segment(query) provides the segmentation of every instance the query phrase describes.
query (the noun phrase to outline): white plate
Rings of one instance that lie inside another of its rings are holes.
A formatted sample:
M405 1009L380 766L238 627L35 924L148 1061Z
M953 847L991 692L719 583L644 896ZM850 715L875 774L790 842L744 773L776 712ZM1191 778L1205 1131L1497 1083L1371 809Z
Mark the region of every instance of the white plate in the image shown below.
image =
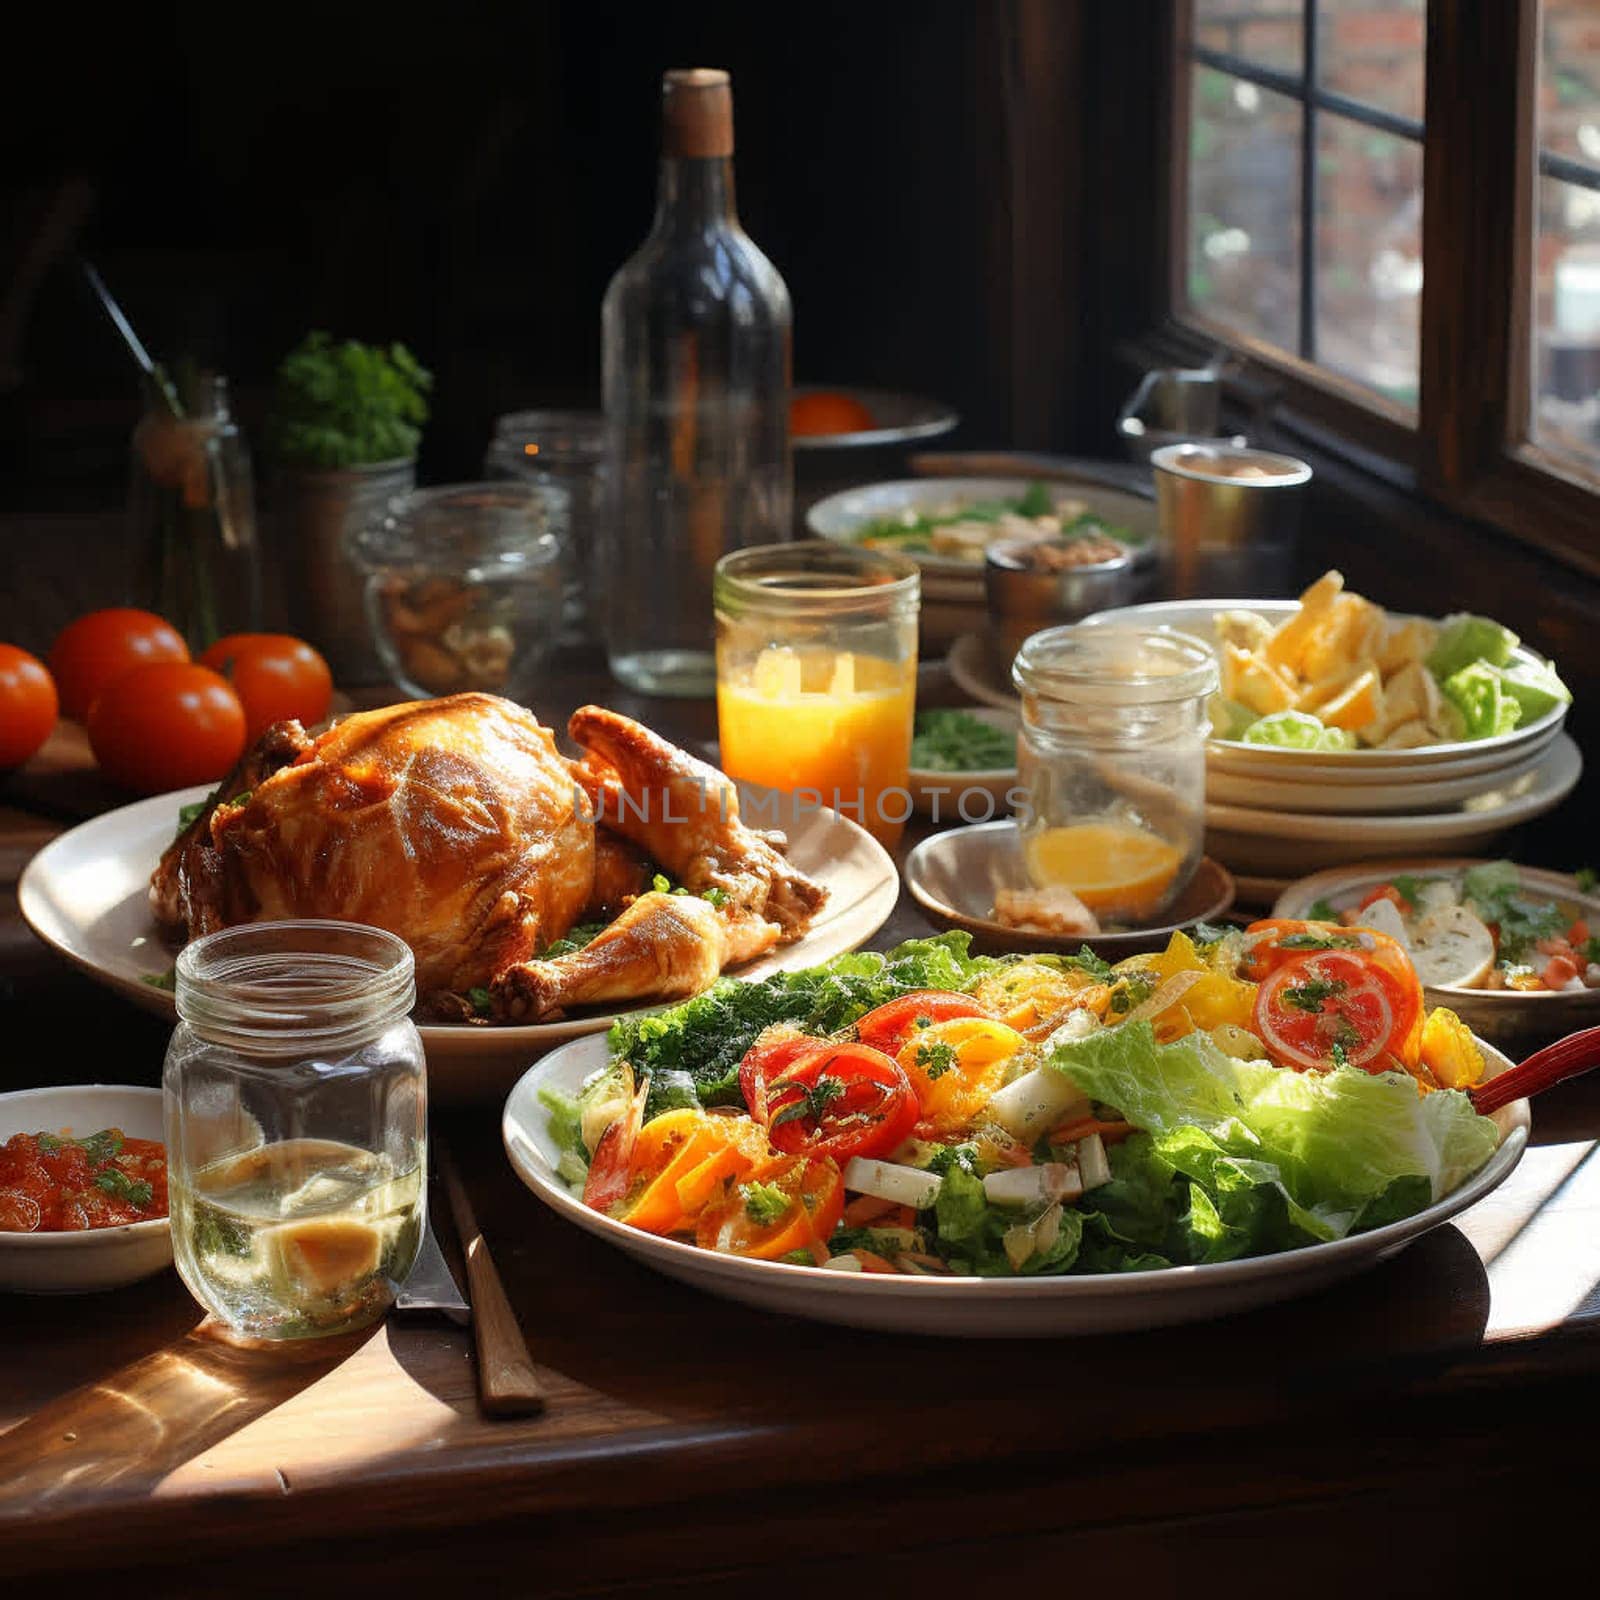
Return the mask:
M174 996L143 981L170 971L175 951L161 940L145 896L149 877L175 830L178 808L210 793L202 787L147 799L102 815L56 838L30 861L17 888L21 912L37 935L93 977L149 1010L175 1021ZM831 891L821 915L803 938L738 969L741 976L758 978L775 971L810 966L857 947L881 927L898 898L899 876L892 858L862 827L826 808L778 811L766 796L740 786L741 803L752 826L783 826L789 835L789 860ZM558 1043L605 1029L616 1012L649 1007L612 1007L545 1024L510 1026L421 1024L430 1070L430 1093L436 1104L500 1098L529 1062Z
M1511 802L1536 790L1541 780L1547 748L1542 746L1530 756L1493 771L1464 776L1424 777L1397 780L1382 776L1355 782L1300 781L1300 775L1269 777L1253 772L1245 776L1208 759L1205 792L1209 802L1265 810L1363 816L1448 809L1468 801L1485 808ZM1450 770L1438 767L1423 769L1427 773Z
M80 1293L120 1287L159 1272L173 1260L168 1219L158 1218L111 1227L72 1232L0 1233L0 1290L34 1293ZM34 1088L0 1095L0 1144L16 1133L68 1133L81 1139L109 1127L119 1127L127 1137L163 1141L162 1092L156 1088L108 1085Z
M1600 1021L1600 988L1577 991L1490 990L1441 985L1425 987L1429 1006L1444 1006L1456 1012L1479 1036L1500 1043L1513 1039L1555 1039ZM1302 878L1285 888L1272 908L1274 917L1301 919L1316 900L1326 898L1337 910L1358 904L1365 892L1399 874L1457 874L1484 863L1482 859L1429 857L1345 866ZM1583 892L1569 875L1517 866L1520 881L1530 896L1568 903L1583 912L1592 927L1600 926L1600 896Z
M1014 764L1003 769L947 771L912 766L906 783L916 810L947 826L959 822L984 822L1010 813L1008 794L1017 784L1017 769ZM1016 735L1020 719L1015 711L984 707L936 708L957 709L990 726Z
M1354 770L1370 780L1381 769L1413 770L1463 759L1473 760L1515 754L1519 757L1529 755L1542 739L1552 738L1565 719L1567 706L1561 706L1530 722L1496 738L1433 745L1411 750L1300 751L1248 745L1240 741L1209 740L1208 751L1218 753L1241 769L1245 764L1281 777L1302 766L1330 766ZM1215 647L1214 619L1221 611L1250 610L1276 625L1299 613L1299 601L1214 599L1158 602L1106 610L1084 619L1081 626L1130 625L1165 628L1190 634ZM1546 664L1543 658L1520 644L1512 658L1523 665ZM1404 620L1407 614L1391 612L1392 617Z
M807 527L819 537L852 544L859 529L869 523L908 511L923 512L960 504L1022 497L1035 482L1042 482L1053 498L1081 500L1089 511L1113 527L1122 527L1143 538L1153 538L1158 530L1155 502L1097 483L1056 478L998 477L938 477L883 482L853 488L820 500L807 511ZM983 562L944 555L907 551L925 573L966 579L959 596L983 598ZM957 598L953 592L942 597Z
M1484 1167L1457 1190L1415 1216L1364 1234L1276 1255L1217 1264L1118 1274L1003 1279L854 1275L722 1255L632 1229L583 1205L554 1173L559 1153L547 1133L548 1114L537 1098L543 1085L569 1094L608 1057L604 1039L588 1038L554 1051L518 1081L505 1105L501 1133L514 1170L538 1199L574 1223L657 1271L718 1295L777 1312L827 1322L903 1333L995 1337L1095 1334L1208 1319L1301 1295L1387 1258L1491 1192L1511 1173L1523 1153L1531 1124L1525 1099L1496 1113L1502 1143ZM1487 1047L1490 1076L1511 1064Z
M1269 811L1207 803L1205 850L1236 874L1297 878L1307 872L1362 861L1447 849L1470 855L1485 852L1510 828L1555 809L1578 782L1583 767L1576 744L1563 733L1540 763L1538 783L1527 793L1507 803L1481 810L1460 807L1452 811L1417 815L1360 816Z

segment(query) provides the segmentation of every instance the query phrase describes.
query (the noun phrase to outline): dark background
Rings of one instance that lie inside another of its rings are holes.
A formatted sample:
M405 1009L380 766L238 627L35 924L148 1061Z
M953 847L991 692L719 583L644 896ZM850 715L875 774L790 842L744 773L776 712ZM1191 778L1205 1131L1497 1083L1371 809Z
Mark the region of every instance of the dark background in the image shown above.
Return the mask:
M985 81L1000 71L981 6L958 0L772 7L756 4L613 4L440 7L300 26L279 11L241 22L200 5L111 27L81 23L82 38L12 57L12 84L0 99L10 190L7 278L51 215L85 212L72 240L96 262L158 359L188 354L231 375L247 425L259 423L274 363L308 329L408 345L436 373L435 410L420 464L425 481L476 475L494 415L523 404L598 401L598 308L608 278L648 231L654 199L660 71L675 65L725 65L735 81L738 199L744 224L786 277L796 307L795 372L800 381L875 384L923 392L958 406L974 439L1005 441L985 323L984 191L1003 160ZM4 306L3 491L9 509L115 502L139 395L130 363L66 259L57 259L27 303Z

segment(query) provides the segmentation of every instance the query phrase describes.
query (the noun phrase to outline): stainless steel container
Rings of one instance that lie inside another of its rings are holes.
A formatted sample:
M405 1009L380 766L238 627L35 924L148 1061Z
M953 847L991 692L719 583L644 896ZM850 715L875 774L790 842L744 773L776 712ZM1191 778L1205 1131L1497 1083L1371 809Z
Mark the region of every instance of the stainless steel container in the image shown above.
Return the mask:
M1177 599L1280 592L1291 586L1305 487L1313 475L1310 466L1294 457L1250 448L1189 442L1165 446L1151 454L1159 514L1159 545L1165 591Z
M1007 676L1024 640L1043 629L1073 623L1095 612L1137 602L1150 564L1140 551L1130 549L1117 558L1049 571L1041 571L1032 562L1041 545L1060 545L1071 541L1021 538L997 541L986 552L984 577L989 619L989 641L996 667Z
M1221 431L1223 368L1211 367L1195 369L1165 368L1147 372L1118 415L1117 428L1126 449L1135 460L1148 461L1159 448L1187 441L1238 446L1246 444L1244 435L1224 435Z
M367 578L350 560L346 547L347 533L381 518L390 500L415 486L415 461L402 459L344 468L320 470L281 469L275 478L275 521L289 567L286 602L296 630L322 651L339 685L381 683L388 677L369 632L364 597Z

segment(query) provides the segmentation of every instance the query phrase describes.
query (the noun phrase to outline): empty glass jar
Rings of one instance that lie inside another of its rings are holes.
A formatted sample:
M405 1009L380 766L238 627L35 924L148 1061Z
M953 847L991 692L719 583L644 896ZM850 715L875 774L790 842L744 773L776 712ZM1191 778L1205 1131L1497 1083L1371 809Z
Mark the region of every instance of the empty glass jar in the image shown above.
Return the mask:
M1104 924L1124 926L1150 922L1167 909L1187 885L1203 852L1206 700L1218 685L1215 657L1203 642L1175 633L1110 626L1069 626L1038 632L1024 642L1013 663L1013 680L1023 700L1018 777L1029 798L1019 816L1024 859L1035 885L1070 888Z
M403 940L375 928L329 920L245 924L204 937L185 947L176 964L176 1002L180 1021L169 1045L164 1072L164 1111L174 1256L183 1281L204 1307L240 1334L269 1340L343 1333L382 1317L414 1263L425 1217L426 1081L422 1041L408 1014L414 1001L413 957Z

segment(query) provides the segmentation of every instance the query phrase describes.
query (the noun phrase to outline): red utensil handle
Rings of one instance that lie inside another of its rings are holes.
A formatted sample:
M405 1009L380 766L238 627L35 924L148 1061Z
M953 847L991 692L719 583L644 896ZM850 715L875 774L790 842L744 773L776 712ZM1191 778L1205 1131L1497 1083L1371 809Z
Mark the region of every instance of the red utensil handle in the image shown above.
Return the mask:
M1487 1115L1520 1098L1536 1094L1566 1079L1580 1075L1600 1065L1600 1027L1593 1027L1571 1035L1537 1051L1523 1062L1471 1091L1474 1107L1480 1114Z

